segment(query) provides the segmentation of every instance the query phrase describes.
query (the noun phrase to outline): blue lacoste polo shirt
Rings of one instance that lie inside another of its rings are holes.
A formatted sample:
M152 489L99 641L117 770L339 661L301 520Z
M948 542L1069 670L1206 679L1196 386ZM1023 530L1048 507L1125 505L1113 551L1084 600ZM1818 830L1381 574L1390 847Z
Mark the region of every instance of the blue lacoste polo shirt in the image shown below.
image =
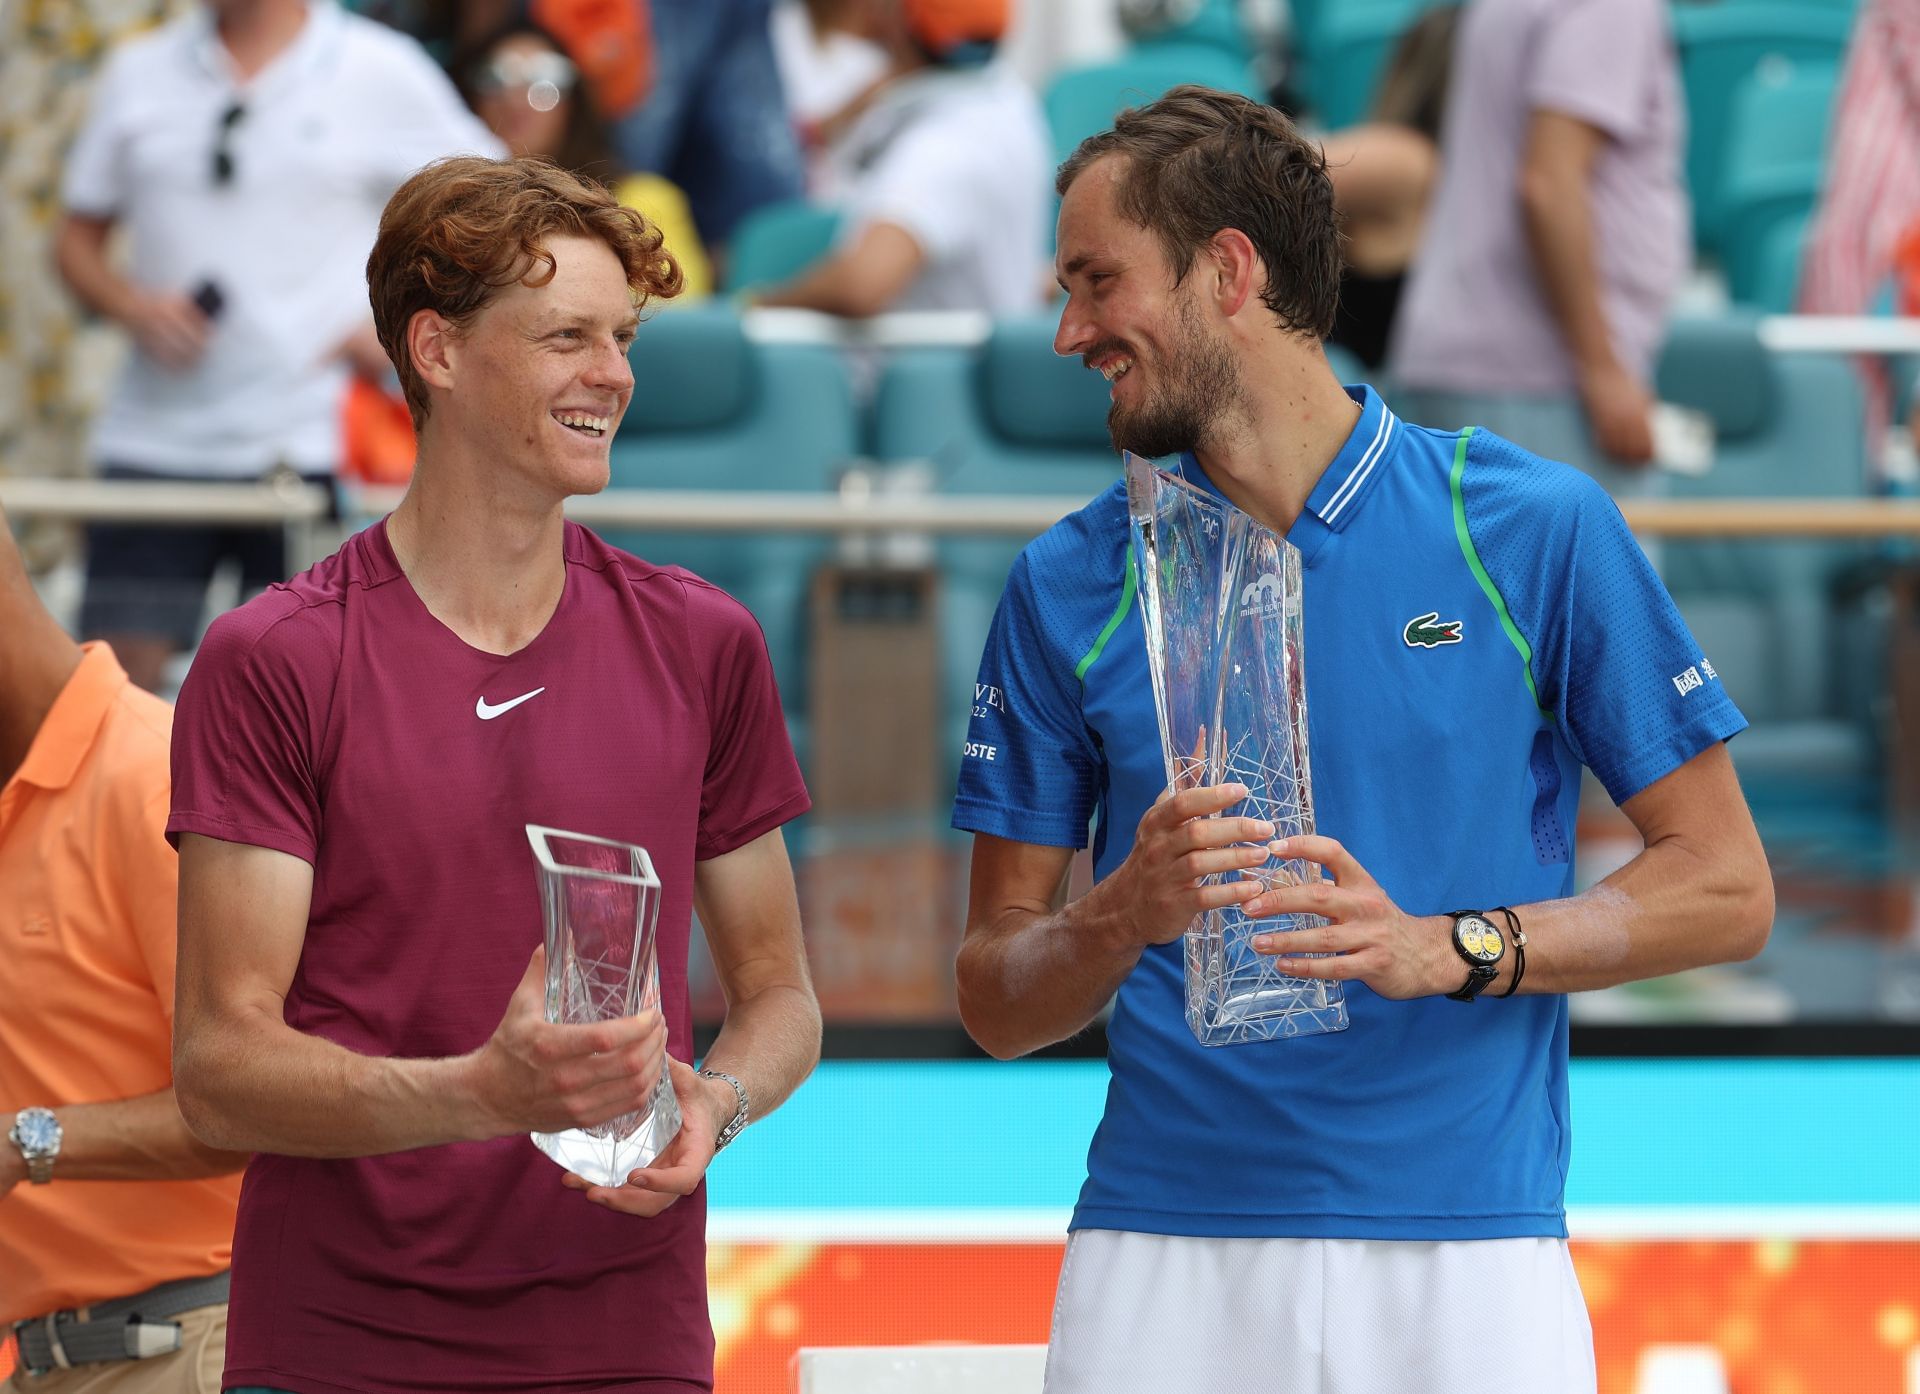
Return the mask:
M1566 897L1573 889L1574 826L1583 763L1619 803L1746 725L1606 493L1586 475L1483 432L1437 432L1399 421L1370 388L1349 388L1363 412L1288 535L1302 554L1309 745L1318 830L1343 842L1404 911L1418 915ZM1072 1226L1186 1235L1438 1239L1565 1235L1563 1192L1570 1151L1565 996L1390 1001L1347 982L1347 1031L1206 1049L1186 1029L1180 944L1148 949L1120 989L1109 1029L1111 1082ZM955 827L1044 846L1093 847L1098 877L1124 860L1140 817L1166 783L1130 562L1124 484L1118 484L1028 546L1011 572L984 654L953 820ZM1213 488L1190 455L1181 466L1192 481Z

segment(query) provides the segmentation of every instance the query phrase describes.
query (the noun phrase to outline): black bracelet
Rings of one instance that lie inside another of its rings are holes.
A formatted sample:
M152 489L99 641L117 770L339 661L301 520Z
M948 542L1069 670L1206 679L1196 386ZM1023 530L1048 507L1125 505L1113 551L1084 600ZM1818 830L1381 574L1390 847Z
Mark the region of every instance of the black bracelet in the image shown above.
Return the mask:
M1513 949L1515 958L1515 972L1509 987L1497 995L1501 999L1511 997L1518 991L1526 969L1525 947L1527 938L1516 913L1506 906L1494 907L1508 922L1509 942Z

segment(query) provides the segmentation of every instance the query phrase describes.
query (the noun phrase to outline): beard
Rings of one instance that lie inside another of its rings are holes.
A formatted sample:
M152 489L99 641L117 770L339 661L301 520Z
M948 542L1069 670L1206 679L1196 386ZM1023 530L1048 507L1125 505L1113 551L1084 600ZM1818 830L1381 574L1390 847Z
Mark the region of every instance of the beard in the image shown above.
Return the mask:
M1173 353L1158 365L1163 370L1142 401L1131 408L1115 400L1106 421L1115 451L1129 451L1150 459L1165 458L1201 447L1239 394L1238 368L1228 346L1206 331L1191 297L1180 298L1179 331Z

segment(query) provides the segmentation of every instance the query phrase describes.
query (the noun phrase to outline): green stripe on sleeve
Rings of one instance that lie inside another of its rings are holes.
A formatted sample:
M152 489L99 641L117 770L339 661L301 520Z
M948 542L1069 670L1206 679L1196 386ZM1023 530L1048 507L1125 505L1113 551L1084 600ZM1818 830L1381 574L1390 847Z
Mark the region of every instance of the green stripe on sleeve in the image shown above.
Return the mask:
M1086 673L1100 657L1105 647L1131 608L1135 597L1137 584L1130 545L1123 561L1124 574L1123 591L1117 606L1092 646L1075 667L1075 677L1084 683Z
M1503 630L1522 660L1524 678L1535 706L1551 720L1552 712L1541 704L1531 669L1533 655L1529 643L1512 618L1504 599L1482 563L1469 531L1464 506L1462 482L1473 427L1459 433L1450 479L1450 492L1456 537L1463 555L1477 582L1496 610Z

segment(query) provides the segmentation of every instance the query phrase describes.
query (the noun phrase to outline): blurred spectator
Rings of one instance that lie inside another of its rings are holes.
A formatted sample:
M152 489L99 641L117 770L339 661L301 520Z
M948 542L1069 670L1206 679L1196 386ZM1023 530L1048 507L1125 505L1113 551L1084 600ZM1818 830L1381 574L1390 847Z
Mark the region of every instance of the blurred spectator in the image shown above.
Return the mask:
M662 174L686 191L699 234L710 249L724 249L742 217L763 205L800 198L804 192L804 172L797 136L788 115L772 45L770 0L636 0L648 12L652 57L651 84L641 104L611 122L616 150L625 168Z
M1682 180L1682 107L1669 15L1664 0L1474 0L1462 18L1444 124L1439 188L1396 325L1390 363L1406 416L1444 428L1485 426L1543 455L1580 466L1616 492L1646 492L1652 451L1650 376L1669 308L1691 263L1688 203Z
M398 30L417 40L436 61L446 65L458 53L469 49L478 38L504 24L515 13L525 8L525 0L340 0L346 8Z
M384 380L391 369L372 332L364 294L364 264L386 196L417 166L460 150L495 152L497 145L413 41L324 0L209 0L205 7L115 51L98 81L89 120L70 154L56 254L61 275L83 303L129 330L134 350L97 426L90 454L103 477L244 481L287 470L325 480L339 461L341 404L350 372ZM83 631L112 639L134 681L157 689L168 656L195 643L206 583L221 560L236 561L248 591L286 577L281 533L236 528L103 524L90 527ZM125 273L109 258L109 234L124 223L131 246Z
M0 1334L11 1326L22 1362L5 1388L40 1393L217 1394L223 1366L231 1238L244 1156L207 1149L188 1132L170 1086L178 860L163 836L169 801L169 706L132 686L107 645L75 645L40 604L0 514L0 887L0 939L7 951L7 1006L0 1013L0 1128ZM151 1358L128 1360L129 1334Z
M1009 0L874 0L869 11L874 36L886 45L898 74L876 94L830 151L827 199L844 207L847 217L835 249L792 281L755 298L761 303L861 317L887 310L979 310L1002 314L1039 308L1049 205L1050 141L1038 101L1021 79L992 58L1009 19Z
M194 0L65 0L59 5L0 5L0 191L0 342L0 475L78 475L83 469L86 431L119 354L116 333L90 323L57 278L46 273L60 212L59 189L65 152L82 124L90 82L111 46L192 7ZM22 518L21 547L31 561L48 561L68 548L71 533L64 523Z
M775 6L772 18L773 45L789 113L809 154L810 166L823 147L822 128L887 76L890 66L887 51L865 35L864 12L872 0L788 0Z
M1856 22L1828 139L1825 185L1813 225L1802 271L1798 309L1803 313L1858 315L1872 312L1895 272L1901 240L1920 218L1920 8L1910 0L1865 0ZM1893 408L1888 363L1877 356L1858 360L1867 391L1867 424L1870 447L1877 452Z
M1391 329L1424 226L1427 208L1438 173L1440 131L1460 7L1444 6L1427 11L1403 33L1390 58L1366 123L1330 133L1323 143L1341 222L1344 262L1335 327L1328 340L1352 352L1369 369L1379 369L1385 360Z
M663 231L666 246L682 268L685 288L680 300L697 300L712 292L712 269L696 231L685 193L659 174L620 174L590 91L582 89L581 73L559 40L531 21L515 21L482 42L475 58L461 65L455 77L477 113L514 156L544 157L579 175L608 184L620 202L639 211Z

